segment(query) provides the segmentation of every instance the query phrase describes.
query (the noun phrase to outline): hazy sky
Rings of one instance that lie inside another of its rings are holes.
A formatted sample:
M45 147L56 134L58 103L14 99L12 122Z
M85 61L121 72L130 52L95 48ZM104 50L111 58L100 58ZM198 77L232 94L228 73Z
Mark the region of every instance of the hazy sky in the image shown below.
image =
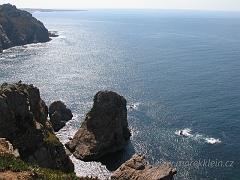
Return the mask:
M236 11L240 11L240 0L63 0L59 1L55 0L10 0L6 1L4 0L0 0L0 4L6 3L10 3L15 5L19 8L53 8L70 9L74 8L75 9L80 9L103 8L145 8L149 9L153 8L158 9L168 9L201 10L213 10Z

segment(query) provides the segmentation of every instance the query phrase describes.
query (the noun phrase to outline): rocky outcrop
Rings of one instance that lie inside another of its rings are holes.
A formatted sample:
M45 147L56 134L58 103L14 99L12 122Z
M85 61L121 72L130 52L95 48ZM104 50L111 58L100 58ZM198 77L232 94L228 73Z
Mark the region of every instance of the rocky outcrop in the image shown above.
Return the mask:
M30 14L29 12L20 10L16 8L17 7L10 4L4 4L0 6L0 52L4 49L6 49L10 47L15 46L23 45L31 43L46 42L50 40L49 36L48 31L43 24L43 23L39 21Z
M54 133L51 124L47 118L48 114L48 109L44 101L40 97L39 89L31 85L22 84L20 81L19 83L9 84L5 83L5 84L1 86L0 93L0 137L5 138L12 143L13 147L18 149L21 159L25 161L33 164L37 164L42 167L60 170L64 172L73 172L74 169L73 164L67 155L66 155L64 147Z
M66 147L72 152L75 157L84 160L95 160L108 153L112 153L120 150L124 148L131 134L128 128L127 115L126 102L125 98L112 91L99 91L94 97L94 103L92 108L87 114L85 119L82 124L80 128L74 136L72 140L66 143Z
M114 180L123 180L121 179L128 180L132 180L136 179L141 180L170 180L174 177L172 176L178 172L176 170L171 168L167 165L158 166L154 166L150 165L148 161L146 161L145 157L141 155L134 155L131 159L127 161L122 165L112 174L111 179Z
M50 120L54 129L54 131L58 131L63 127L65 126L65 122L63 121L71 120L73 116L71 110L68 108L66 106L63 102L59 101L56 101L52 103L49 108L49 112Z
M4 138L0 138L0 154L11 154L18 158L19 157L20 157L18 150L19 149L14 149L11 143Z

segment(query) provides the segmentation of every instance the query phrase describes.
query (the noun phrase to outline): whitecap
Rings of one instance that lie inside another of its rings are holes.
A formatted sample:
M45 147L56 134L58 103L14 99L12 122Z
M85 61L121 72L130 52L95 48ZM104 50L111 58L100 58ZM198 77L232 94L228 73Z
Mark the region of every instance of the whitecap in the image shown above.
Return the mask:
M178 135L190 136L191 137L192 136L191 131L191 129L189 128L184 128L186 129L176 131L175 134Z
M207 138L204 140L208 143L212 144L221 143L220 139L211 138Z
M211 138L213 137L209 138L207 135L197 134L199 133L193 134L191 134L191 129L189 128L184 128L186 129L176 131L175 134L181 136L185 136L189 137L194 140L201 142L206 142L210 144L222 143L221 142L221 140L219 139Z
M129 105L127 105L127 108L128 110L132 109L137 110L139 105L140 105L140 102L135 102L137 103L132 103Z

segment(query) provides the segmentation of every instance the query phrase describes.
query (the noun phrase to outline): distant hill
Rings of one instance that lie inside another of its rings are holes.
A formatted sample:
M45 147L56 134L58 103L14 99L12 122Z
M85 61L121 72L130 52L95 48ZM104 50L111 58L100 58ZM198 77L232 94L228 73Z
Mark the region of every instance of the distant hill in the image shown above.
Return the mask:
M47 42L50 40L48 31L42 23L32 16L32 14L26 11L17 9L16 6L9 4L2 4L4 5L0 5L0 51L1 53L3 49L11 48L10 47L28 44L33 43L43 42Z
M21 8L21 10L27 11L31 13L40 12L62 12L77 11L89 11L87 10L81 10L67 9L48 9L34 8Z

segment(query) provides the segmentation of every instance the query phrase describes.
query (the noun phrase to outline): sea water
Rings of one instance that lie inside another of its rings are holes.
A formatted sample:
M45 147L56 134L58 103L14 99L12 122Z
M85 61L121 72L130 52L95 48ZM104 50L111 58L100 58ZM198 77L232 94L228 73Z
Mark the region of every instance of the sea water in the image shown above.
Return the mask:
M240 140L240 13L228 12L141 10L88 10L90 11L33 13L33 16L42 21L49 30L57 31L60 36L47 43L32 44L22 47L15 47L4 51L0 56L0 81L9 83L21 80L25 83L33 84L40 89L41 97L48 105L55 100L61 100L73 111L74 117L66 126L57 133L60 140L64 143L75 134L93 103L93 97L98 91L106 89L114 91L124 96L128 103L128 121L132 134L127 146L124 150L95 162L83 162L72 157L77 175L97 176L102 179L107 179L114 170L136 153L144 154L150 163L157 165L167 162L179 171L174 179L178 180L187 179L240 179Z

